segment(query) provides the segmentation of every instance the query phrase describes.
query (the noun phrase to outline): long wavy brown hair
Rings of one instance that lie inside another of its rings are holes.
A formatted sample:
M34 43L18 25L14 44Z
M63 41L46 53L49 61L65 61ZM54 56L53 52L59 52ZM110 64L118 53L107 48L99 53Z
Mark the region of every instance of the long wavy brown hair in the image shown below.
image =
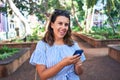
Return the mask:
M68 18L69 20L69 27L67 32L63 39L64 43L65 44L69 46L72 46L73 45L73 41L71 37L71 33L70 22L70 13L69 12L65 10L61 10L55 9L55 10L51 16L49 24L46 32L45 35L42 40L47 43L51 46L53 45L55 40L54 35L53 29L51 27L51 22L54 23L57 17L60 16L64 16Z

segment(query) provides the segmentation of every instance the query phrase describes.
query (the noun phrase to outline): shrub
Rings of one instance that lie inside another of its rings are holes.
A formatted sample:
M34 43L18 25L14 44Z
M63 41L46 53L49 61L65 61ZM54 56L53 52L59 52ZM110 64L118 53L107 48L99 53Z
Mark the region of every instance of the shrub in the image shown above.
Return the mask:
M3 60L13 55L19 51L19 49L17 48L10 48L6 46L3 46L0 50L0 60Z

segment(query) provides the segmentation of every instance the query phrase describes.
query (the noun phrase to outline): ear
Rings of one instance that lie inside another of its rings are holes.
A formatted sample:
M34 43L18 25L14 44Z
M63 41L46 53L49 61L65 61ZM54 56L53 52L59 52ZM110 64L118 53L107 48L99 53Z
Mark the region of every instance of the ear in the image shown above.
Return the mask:
M53 28L54 24L54 23L51 22L51 28Z

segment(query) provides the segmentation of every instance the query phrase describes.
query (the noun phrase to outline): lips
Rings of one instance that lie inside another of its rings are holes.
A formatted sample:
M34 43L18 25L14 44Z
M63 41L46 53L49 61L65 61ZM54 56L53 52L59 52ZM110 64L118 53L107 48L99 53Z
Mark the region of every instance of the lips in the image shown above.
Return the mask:
M64 36L66 34L66 30L61 30L59 31L60 35Z

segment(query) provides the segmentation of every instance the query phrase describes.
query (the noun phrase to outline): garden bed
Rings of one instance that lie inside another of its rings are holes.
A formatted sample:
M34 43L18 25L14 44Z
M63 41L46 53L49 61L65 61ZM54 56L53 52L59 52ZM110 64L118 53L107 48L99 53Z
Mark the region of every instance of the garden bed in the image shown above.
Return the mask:
M17 70L29 57L30 59L30 49L28 48L21 48L20 51L15 54L14 55L3 60L0 60L0 77L5 77L11 74Z
M11 48L30 48L30 53L31 55L34 50L36 46L37 42L24 42L18 43L12 42L9 42L5 43L0 43L0 48L3 46L7 46Z
M87 36L83 34L77 33L73 33L73 35L80 37L80 38L88 43L94 47L97 47L95 48L100 47L107 47L107 45L112 44L120 44L120 39L116 39L112 40L114 39L103 40L95 39L91 37Z
M115 60L119 62L120 62L120 44L118 45L119 44L115 45L108 45L109 49L109 51L108 55Z

